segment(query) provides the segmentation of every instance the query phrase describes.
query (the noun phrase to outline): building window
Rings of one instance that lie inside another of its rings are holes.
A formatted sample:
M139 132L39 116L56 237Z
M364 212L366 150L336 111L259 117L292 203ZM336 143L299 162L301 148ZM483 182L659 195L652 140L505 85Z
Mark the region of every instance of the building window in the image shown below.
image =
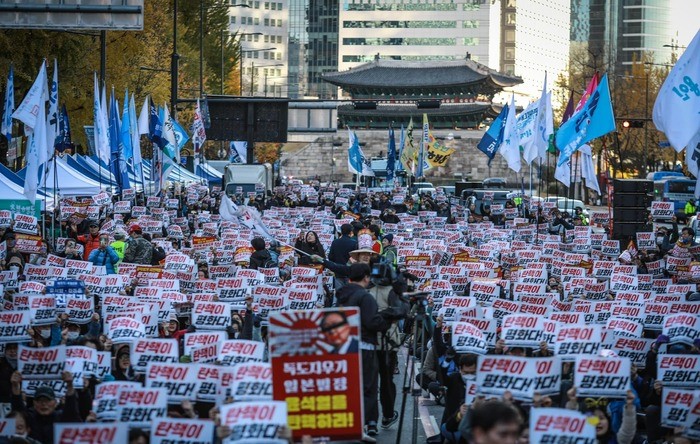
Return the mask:
M282 37L280 34L278 37L277 35L277 43L281 43L283 42Z
M269 58L269 54L266 50L264 53L263 51L263 58L266 60L270 59Z
M277 4L276 2L272 2L271 4L271 8L272 10L276 10L277 8L276 9Z
M514 43L515 41L515 31L513 30L506 30L505 33L505 42L508 43Z
M505 64L504 67L504 71L507 75L514 76L515 74L515 65L513 64Z
M236 16L231 16L230 18L230 22L231 24L235 24L236 22Z
M282 10L283 9L283 5L282 3L278 3L278 10Z
M510 12L506 14L506 25L515 25L516 23L516 13L512 12Z
M463 28L478 28L479 26L479 20L464 20L463 23Z
M264 37L264 41L265 43L269 43L269 37L270 37L269 35L265 35Z
M346 28L457 28L457 21L343 21L343 27Z
M260 3L259 1L255 1L254 3L254 7L255 9L259 9L260 7Z
M515 0L506 0L506 8L516 8L516 5L517 1Z
M260 20L259 17L255 17L254 20L254 25L258 25L260 24Z
M277 21L277 25L278 27L282 27L283 26L283 22L282 19L278 19Z
M465 39L464 37L463 44L466 46L475 46L479 44L479 38L473 37L466 37Z
M254 42L258 42L259 40L259 35L255 35L254 38Z
M264 4L264 8L265 10L269 10L270 8L270 2L265 2Z
M505 53L504 58L507 60L515 60L515 48L505 48Z
M283 59L282 58L282 53L280 52L279 51L276 55L276 59L279 60Z
M264 21L264 26L269 26L270 24L270 22L268 18L265 18Z

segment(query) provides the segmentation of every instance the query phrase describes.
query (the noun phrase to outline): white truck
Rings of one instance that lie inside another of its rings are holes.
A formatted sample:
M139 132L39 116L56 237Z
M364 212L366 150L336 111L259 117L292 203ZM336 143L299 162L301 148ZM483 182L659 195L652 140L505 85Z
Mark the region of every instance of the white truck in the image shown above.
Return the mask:
M269 163L259 164L250 164L230 163L224 169L224 180L223 187L227 195L233 195L240 191L244 194L252 192L266 193L274 188L273 169Z

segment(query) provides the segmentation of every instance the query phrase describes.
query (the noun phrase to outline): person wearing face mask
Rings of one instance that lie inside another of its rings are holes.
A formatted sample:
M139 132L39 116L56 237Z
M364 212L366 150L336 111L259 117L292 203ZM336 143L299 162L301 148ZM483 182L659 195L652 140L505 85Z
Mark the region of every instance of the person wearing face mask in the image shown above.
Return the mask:
M32 336L32 346L39 348L48 347L56 345L60 345L61 339L61 328L55 323L51 325L47 325L37 326L30 329L30 336Z
M473 354L464 354L459 357L458 364L459 372L449 375L445 380L446 393L445 398L445 407L443 414L441 425L441 432L447 442L456 443L460 441L460 435L458 431L459 423L462 417L466 412L464 405L466 390L466 383L471 380L475 380L476 376L477 362L477 355Z
M41 444L40 442L34 439L29 437L31 430L29 429L28 422L27 414L23 412L17 411L11 411L7 417L15 420L15 433L12 438L22 438L22 444ZM15 441L8 441L13 443Z

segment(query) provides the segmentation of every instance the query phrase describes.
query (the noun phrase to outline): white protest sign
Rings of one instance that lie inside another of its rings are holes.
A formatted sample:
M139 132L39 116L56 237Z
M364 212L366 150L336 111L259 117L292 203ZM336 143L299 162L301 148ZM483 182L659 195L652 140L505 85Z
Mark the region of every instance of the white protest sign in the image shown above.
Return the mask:
M94 313L94 298L87 298L76 295L66 295L66 305L65 312L67 315L69 321L79 324L86 324L90 322Z
M130 351L131 354L130 359L131 364L135 372L140 373L145 373L148 363L152 362L159 363L177 363L179 359L178 341L175 339L138 338L132 344Z
M700 356L696 355L682 355L660 354L657 358L657 380L661 381L663 387L690 388L694 389L697 388L697 382L700 381Z
M199 332L186 333L184 336L184 355L190 355L193 349L197 347L200 347L216 343L221 342L227 339L227 334L223 331L205 331Z
M623 358L592 356L577 356L575 361L574 380L574 385L577 389L577 396L582 397L594 397L625 398L627 391L631 389L631 364L629 358Z
M138 320L127 317L117 317L109 322L107 326L108 328L108 335L112 340L114 344L119 344L130 343L135 340L146 336L146 328L144 324Z
M0 311L0 343L11 342L22 342L31 340L28 331L30 323L30 311Z
M62 372L65 370L66 360L66 346L59 346L43 348L31 348L20 344L18 347L17 360L18 358L18 369L22 375L23 379L29 380L34 379L61 379Z
M192 314L192 325L199 329L210 330L225 330L231 323L231 313L230 305L225 302L198 302L200 301L194 303Z
M559 443L596 444L597 442L595 425L588 421L588 416L578 411L560 408L533 408L530 412L530 442L535 443Z
M545 327L544 325L545 319L539 316L533 315L514 314L503 317L501 328L501 339L503 339L508 347L524 347L537 348L544 339Z
M671 219L675 214L674 202L656 201L651 201L651 215L653 219Z
M37 217L23 214L16 214L14 219L14 223L13 230L16 232L37 235L37 226L38 222Z
M474 325L468 322L454 322L452 325L452 345L458 353L465 353L486 354L487 350L487 344L481 331Z
M510 356L482 355L478 357L477 374L477 380L478 392L482 394L502 396L508 390L516 400L532 400L535 393L542 395L555 394L560 390L561 380L561 361L558 357L546 358L531 358Z
M250 362L263 362L265 345L262 342L249 340L238 340L227 340L222 342L219 352L218 360L225 366L230 366L241 363Z
M693 403L694 395L694 390L673 388L669 387L663 387L662 392L661 421L661 425L665 427L683 427Z
M560 356L565 361L573 361L577 355L586 355L597 354L601 347L602 327L598 325L561 325L557 335L557 343L555 353L556 356Z
M167 390L158 388L123 387L119 389L118 396L116 420L123 423L128 423L133 427L142 427L147 428L151 426L152 422L158 418L163 418L167 416Z
M666 316L663 324L662 333L670 338L670 343L673 344L680 343L687 344L692 346L695 340L700 338L700 316L690 314L678 313L679 314L668 315Z
M59 444L77 443L86 444L120 444L128 442L128 424L112 423L56 423L54 426L54 443Z
M249 402L237 402L220 406L221 425L229 427L232 433L226 438L230 441L251 440L259 441L273 439L277 438L278 429L283 426L287 426L287 404L283 401L253 401Z
M150 436L150 444L172 444L176 442L179 444L203 444L210 443L214 434L215 423L211 420L171 418L160 418L155 420L151 427Z
M199 381L196 374L197 372L196 366L192 365L176 363L177 364L165 364L149 362L146 371L146 386L153 388L162 388L166 390L168 403L177 403L184 400L194 400L199 389Z
M117 413L116 411L119 391L122 388L140 388L142 383L127 381L112 381L108 382L103 382L95 386L95 393L92 408L96 415L98 421L115 421Z

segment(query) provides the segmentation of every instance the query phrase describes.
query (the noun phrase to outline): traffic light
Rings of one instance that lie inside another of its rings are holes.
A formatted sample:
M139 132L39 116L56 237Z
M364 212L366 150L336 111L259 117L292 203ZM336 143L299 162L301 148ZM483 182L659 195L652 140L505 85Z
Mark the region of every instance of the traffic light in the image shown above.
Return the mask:
M633 128L644 128L645 124L645 120L623 120L622 122L622 126L624 129Z

